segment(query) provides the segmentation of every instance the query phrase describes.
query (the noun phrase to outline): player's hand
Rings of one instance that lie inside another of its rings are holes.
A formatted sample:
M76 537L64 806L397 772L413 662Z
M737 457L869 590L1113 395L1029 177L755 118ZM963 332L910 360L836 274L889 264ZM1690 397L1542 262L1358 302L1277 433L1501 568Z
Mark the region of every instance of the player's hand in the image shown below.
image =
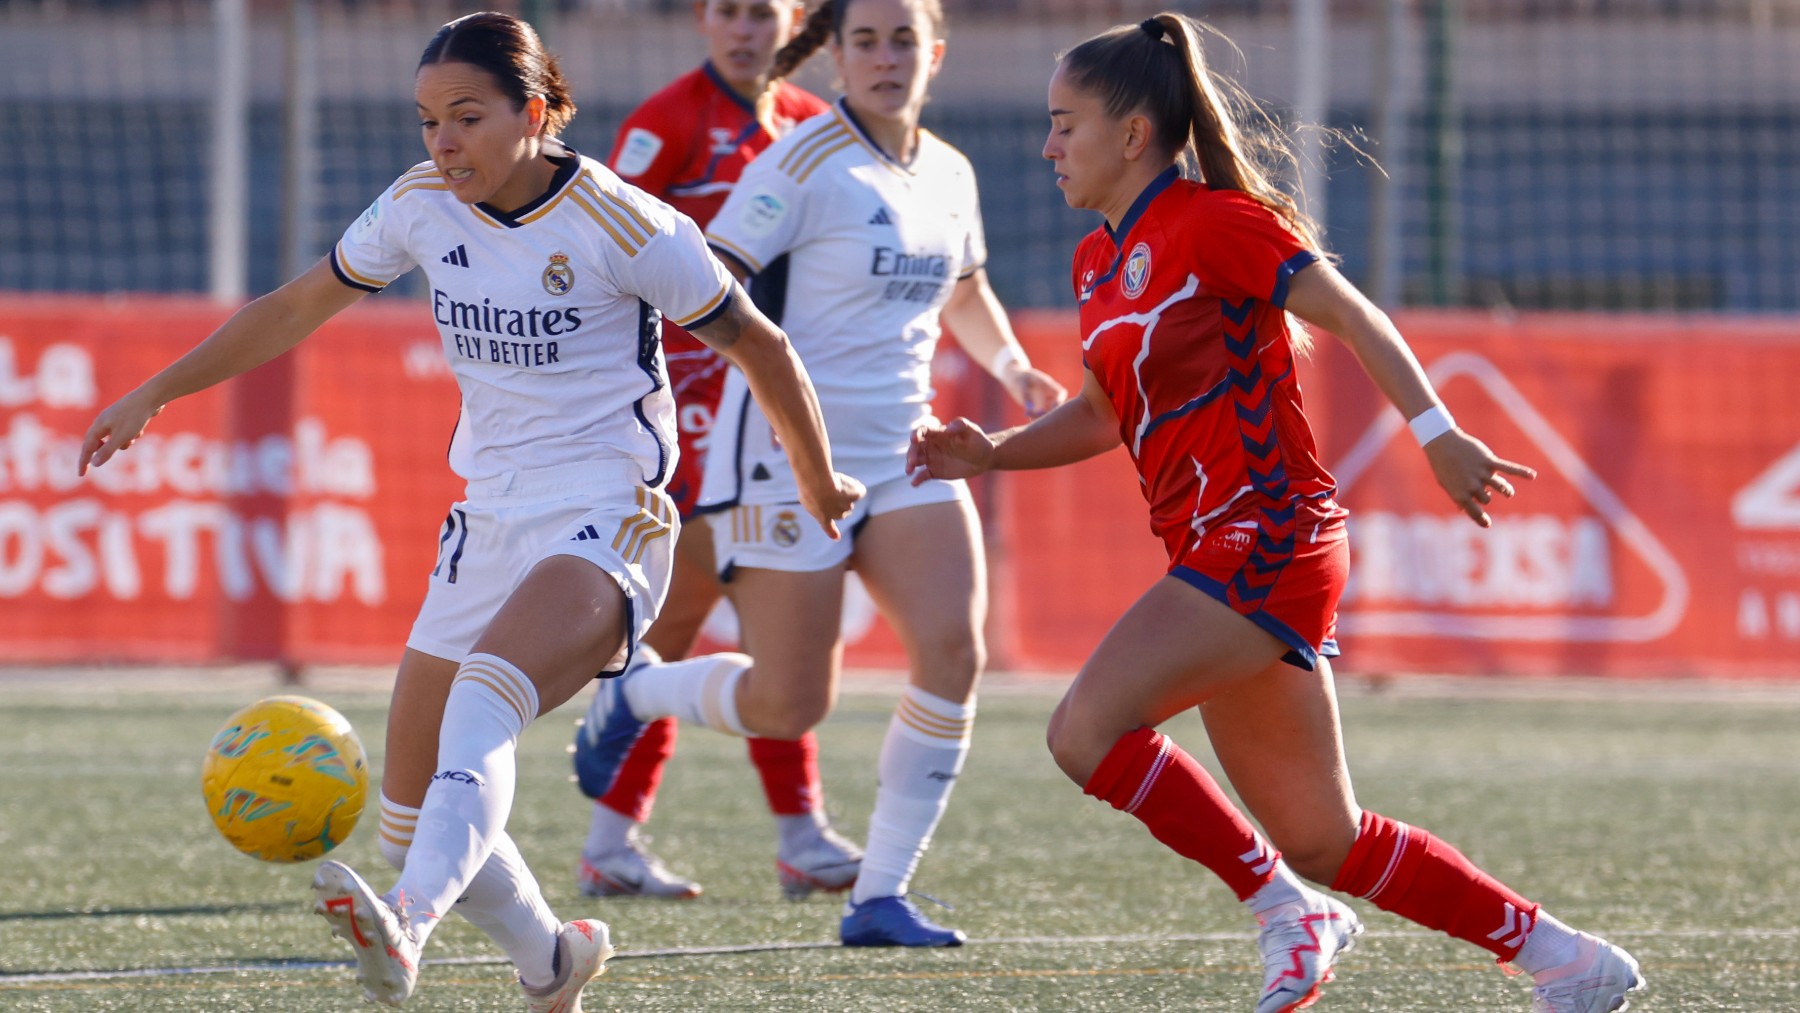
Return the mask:
M131 446L142 434L151 419L160 414L165 406L155 402L140 389L128 394L103 411L89 427L83 441L78 460L78 474L85 476L89 468L101 466L116 453Z
M1498 458L1484 443L1458 429L1453 429L1426 444L1424 450L1439 483L1463 512L1483 528L1491 526L1491 520L1485 509L1495 493L1505 497L1513 497L1515 490L1507 475L1528 479L1536 478L1536 470L1518 463Z
M829 488L809 494L802 492L802 504L834 541L842 536L836 522L849 515L855 503L865 495L866 489L857 478L838 472L832 472L833 483Z
M1068 397L1066 389L1049 374L1032 367L1020 367L1016 365L1010 370L1005 387L1030 419L1036 419L1063 403Z
M917 486L929 479L966 479L982 474L991 467L996 445L991 437L977 425L965 418L957 418L947 425L933 421L915 430L908 449L907 469L912 485Z

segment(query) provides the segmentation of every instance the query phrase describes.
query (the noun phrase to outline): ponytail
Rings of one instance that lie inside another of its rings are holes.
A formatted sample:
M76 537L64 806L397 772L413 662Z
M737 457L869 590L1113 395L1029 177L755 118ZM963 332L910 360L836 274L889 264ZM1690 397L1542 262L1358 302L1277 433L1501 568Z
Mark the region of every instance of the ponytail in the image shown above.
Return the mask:
M771 80L785 79L812 57L825 43L828 38L841 35L842 12L848 3L839 3L834 0L823 0L815 6L810 8L802 29L775 54L770 74Z
M851 0L822 0L816 6L811 7L801 31L775 54L770 74L772 80L784 79L792 74L818 51L829 38L841 43L846 16ZM935 37L944 38L945 20L941 0L914 0L931 21Z
M1324 255L1317 227L1295 200L1274 181L1285 173L1298 182L1297 161L1285 133L1241 87L1209 69L1201 44L1202 32L1232 44L1222 33L1181 14L1165 12L1139 24L1119 27L1081 43L1061 58L1069 83L1101 98L1108 115L1118 120L1139 111L1151 119L1157 143L1173 157L1192 166L1209 188L1241 191L1276 213L1311 248Z

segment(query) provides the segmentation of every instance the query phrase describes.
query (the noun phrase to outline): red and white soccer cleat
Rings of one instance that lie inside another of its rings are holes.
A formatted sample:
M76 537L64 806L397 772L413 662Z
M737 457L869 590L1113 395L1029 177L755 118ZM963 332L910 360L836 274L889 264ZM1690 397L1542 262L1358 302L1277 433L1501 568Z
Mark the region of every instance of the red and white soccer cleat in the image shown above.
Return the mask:
M358 963L358 977L368 1001L398 1007L412 994L416 985L421 950L401 913L374 891L358 874L339 861L325 861L316 872L312 886L316 897L314 911L330 922L333 933L351 944Z
M1287 1013L1307 1007L1317 1000L1322 985L1332 980L1335 961L1351 949L1364 928L1352 908L1324 894L1310 893L1305 900L1277 907L1257 916L1261 929L1258 940L1264 966L1264 983L1255 1013Z
M586 985L605 970L605 962L614 954L607 925L600 920L584 919L567 923L559 930L555 963L557 977L551 984L536 988L520 983L526 997L528 1013L582 1013L582 992Z

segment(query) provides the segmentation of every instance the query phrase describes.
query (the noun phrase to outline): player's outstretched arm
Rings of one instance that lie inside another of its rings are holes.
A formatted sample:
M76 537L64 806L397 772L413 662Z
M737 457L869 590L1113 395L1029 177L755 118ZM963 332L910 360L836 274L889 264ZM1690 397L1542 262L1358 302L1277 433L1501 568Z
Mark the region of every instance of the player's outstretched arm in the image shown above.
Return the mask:
M337 313L367 294L339 282L327 259L275 291L246 304L202 342L100 413L89 427L80 452L77 471L84 475L90 466L98 466L136 441L147 425L169 402L202 390L261 365L293 347Z
M914 432L906 463L914 486L930 478L950 479L969 478L989 470L1024 470L1056 467L1080 461L1120 446L1116 415L1091 371L1085 371L1081 393L1029 424L991 435L963 417L946 424L930 424Z
M758 311L741 287L734 284L726 309L714 320L693 330L695 335L727 358L744 373L754 397L780 440L795 474L804 506L833 539L840 537L836 521L846 516L864 491L857 479L834 472L821 409L813 386L785 333Z
M942 311L942 318L963 350L994 377L1033 420L1040 417L1068 399L1066 389L1046 372L1033 368L1013 332L1004 310L988 281L985 268L980 268L956 283Z
M1369 376L1406 419L1420 423L1414 427L1438 481L1453 501L1478 524L1486 528L1492 522L1484 508L1496 492L1509 498L1516 491L1506 475L1531 479L1537 474L1533 468L1497 457L1484 443L1454 426L1425 373L1389 318L1328 263L1320 262L1302 269L1291 279L1286 308L1295 315L1338 336L1352 350Z

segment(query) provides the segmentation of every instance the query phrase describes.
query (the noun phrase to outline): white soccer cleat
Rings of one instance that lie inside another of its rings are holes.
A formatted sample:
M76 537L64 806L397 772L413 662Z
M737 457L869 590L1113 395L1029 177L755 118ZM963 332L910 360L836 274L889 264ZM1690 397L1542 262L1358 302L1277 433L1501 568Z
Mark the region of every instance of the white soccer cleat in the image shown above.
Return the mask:
M1536 975L1531 1010L1535 1013L1610 1013L1629 1007L1629 993L1642 987L1645 983L1636 960L1622 949L1586 933L1577 933L1578 956L1571 962Z
M624 846L600 856L583 855L577 868L577 885L581 894L588 897L641 896L671 899L693 899L703 892L701 884L670 871L659 858L648 851L634 830L627 838Z
M547 985L538 988L520 983L526 997L528 1013L582 1013L581 996L586 985L605 970L605 962L613 955L608 926L600 920L585 919L565 923L559 931L555 959L556 979Z
M415 990L421 950L401 913L380 896L354 871L339 861L325 861L316 872L312 886L316 897L314 911L330 922L333 933L351 943L358 963L358 977L368 1001L399 1007Z
M863 854L858 846L827 825L823 827L808 846L797 852L777 855L777 869L784 896L790 900L803 900L815 891L840 892L854 885L860 870Z
M1276 907L1257 916L1261 929L1258 940L1264 966L1264 983L1255 1013L1287 1013L1307 1007L1318 999L1321 986L1333 979L1335 961L1351 949L1364 928L1352 908L1324 894L1310 893L1306 900Z

